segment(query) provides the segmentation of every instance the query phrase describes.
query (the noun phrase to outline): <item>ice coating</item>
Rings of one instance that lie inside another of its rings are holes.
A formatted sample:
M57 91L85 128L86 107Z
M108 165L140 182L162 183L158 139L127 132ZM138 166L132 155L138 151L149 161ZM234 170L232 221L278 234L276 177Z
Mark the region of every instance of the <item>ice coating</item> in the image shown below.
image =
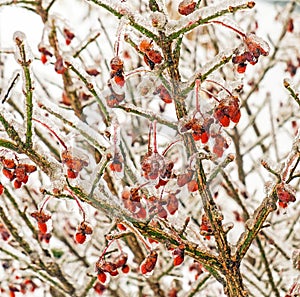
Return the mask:
M32 53L31 49L26 40L26 37L24 33L20 31L16 31L13 36L13 40L15 41L17 47L15 50L15 59L17 63L22 64L22 62L32 62L34 59L33 53ZM24 51L24 52L21 51L25 50ZM22 60L26 59L25 60L25 61Z
M46 99L43 101L43 105L48 109L57 114L62 118L66 120L75 125L74 131L78 131L87 141L91 143L91 145L95 145L100 151L102 147L107 147L108 143L100 133L96 131L91 127L87 124L81 121L75 116L73 112L59 107L57 105ZM42 122L45 122L45 117L37 108L34 112L34 116ZM58 124L55 124L56 118L48 117L46 120L50 127L54 127ZM64 139L64 134L59 136L67 142L67 138Z
M206 74L208 71L212 69L218 65L222 64L222 61L224 61L229 58L233 55L234 51L233 49L227 49L217 54L212 60L207 63L196 73L187 81L186 85L189 85L194 82L196 78L201 77L201 76Z
M229 8L243 5L247 5L249 1L237 0L226 0L228 1L223 1L219 4L209 6L195 10L194 12L187 16L183 17L174 25L174 23L167 24L166 29L167 35L169 35L181 29L191 25L192 24L204 19L209 18L214 15L216 15L217 16L220 11L224 11L224 10L229 12Z
M250 33L248 34L247 34L245 38L245 42L250 52L252 52L255 50L259 50L261 55L266 56L269 54L270 48L270 47L266 41L254 34Z

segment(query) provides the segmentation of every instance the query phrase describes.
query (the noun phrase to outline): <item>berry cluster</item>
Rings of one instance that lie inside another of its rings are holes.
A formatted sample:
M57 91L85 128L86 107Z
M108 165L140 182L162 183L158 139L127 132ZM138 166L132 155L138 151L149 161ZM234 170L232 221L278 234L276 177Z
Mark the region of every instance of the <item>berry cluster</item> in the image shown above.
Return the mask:
M66 45L70 45L71 41L73 40L75 36L74 33L72 33L69 29L65 28L63 30L63 34L65 39Z
M257 63L260 56L268 56L270 48L268 44L262 39L252 33L246 34L235 28L231 26L220 21L215 20L210 22L219 24L232 30L241 36L243 40L243 44L236 50L234 55L232 59L233 64L237 64L237 71L240 73L245 73L247 65L248 61L251 65L255 65ZM247 7L252 7L254 2L249 2Z
M130 190L125 189L122 193L122 198L125 208L129 210L134 216L141 219L145 219L147 214L147 212L144 206L142 205L141 200L142 196L139 192L140 188L144 185L135 188L131 188Z
M243 37L244 43L243 49L238 49L232 59L232 63L237 64L237 71L240 73L244 73L246 69L248 61L251 65L255 65L257 63L260 56L267 56L269 53L269 47L267 43L258 37L254 34L250 33L251 34L245 34L241 33Z
M127 263L128 255L122 252L119 256L111 261L104 260L102 255L96 263L95 266L98 280L102 283L105 283L107 279L107 274L110 274L111 276L115 276L119 274L118 268L119 270L120 268L123 273L128 273L129 271L129 266L125 263Z
M161 63L163 59L161 54L158 50L154 50L152 41L150 42L147 40L142 40L139 45L139 49L144 55L144 59L145 63L149 66L151 70L153 70L156 64L160 64Z
M67 176L72 179L77 177L79 173L83 168L84 167L88 165L88 162L78 157L74 157L69 150L65 150L61 153L61 157L62 163L66 165L67 167Z
M111 60L110 65L111 70L110 75L110 79L108 82L109 93L105 98L108 106L111 107L117 105L122 102L125 98L125 93L123 89L125 83L124 70L124 64L122 60L120 59L118 55Z
M122 60L121 60L119 56L115 56L110 62L110 67L111 69L110 76L115 82L115 83L121 87L123 87L125 83L124 70L124 64Z
M86 241L86 235L91 235L93 233L93 229L91 225L88 223L84 221L83 221L78 225L77 230L75 234L75 240L77 243L82 244Z
M141 264L140 266L140 270L143 275L150 274L153 270L154 269L157 262L158 255L156 251L155 250L151 250L150 252Z
M19 163L16 161L12 159L8 159L4 157L1 157L0 160L3 166L2 172L5 177L14 182L13 184L15 189L19 189L22 185L22 184L26 184L28 181L29 175L37 170L36 166L34 165ZM0 192L3 192L3 185L1 184L0 188Z
M208 117L201 119L200 119L193 117L193 118L183 125L180 131L182 134L191 130L192 131L192 135L194 140L197 141L202 140L200 141L204 144L208 142L210 135L209 130L211 125L214 121L213 119Z
M16 295L16 293L20 293L24 295L31 294L33 294L38 287L38 286L32 279L26 278L20 283L18 284L11 284L8 286L9 296L11 297L15 297ZM5 292L4 289L2 289L1 287L0 292ZM15 278L19 279L19 275ZM19 297L19 294L18 295Z
M176 194L180 191L178 191L174 193L169 193L169 195L165 198L158 198L155 196L151 196L146 200L149 204L149 212L150 216L156 215L161 218L165 220L168 216L168 212L170 215L174 215L177 211L179 206L178 197L177 199Z
M219 122L223 127L228 127L231 121L236 124L239 122L241 115L239 104L239 100L238 97L234 96L228 96L222 99L221 99L214 111L214 116Z
M282 183L276 185L276 190L279 202L278 203L280 207L285 208L287 207L289 202L295 202L296 200L296 198L293 192L291 191L293 190L288 188Z
M42 234L46 234L48 233L48 229L47 222L51 219L51 215L50 213L45 211L41 209L42 210L38 210L31 213L31 215L37 222L39 230Z
M196 80L195 84L196 90L195 89L196 97L196 109L190 119L184 119L179 128L179 133L190 133L195 141L201 140L201 144L206 144L211 139L213 139L213 151L217 156L221 158L225 149L229 147L226 138L221 134L221 130L219 126L223 127L227 127L230 125L230 121L236 124L240 121L241 114L238 97L233 95L229 90L220 83L212 80L207 80L207 82L216 84L229 94L225 97L220 99L211 92L206 89L200 88L200 83ZM217 103L213 110L213 117L208 113L203 114L200 109L199 98L199 90L207 93L209 97L215 99ZM179 186L185 179L187 182L180 186L184 185L191 180L191 171L189 174L180 176ZM195 181L190 184L192 189L195 185L195 191L197 188Z

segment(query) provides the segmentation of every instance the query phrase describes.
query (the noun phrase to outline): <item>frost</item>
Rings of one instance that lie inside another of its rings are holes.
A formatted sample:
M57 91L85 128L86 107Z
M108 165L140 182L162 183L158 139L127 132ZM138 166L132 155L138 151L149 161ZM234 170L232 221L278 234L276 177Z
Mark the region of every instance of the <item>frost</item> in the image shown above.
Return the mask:
M254 34L250 33L251 34L247 34L245 39L247 40L247 39L251 40L252 43L254 43L260 47L262 51L266 53L262 55L268 55L270 50L270 47L268 43L261 38Z

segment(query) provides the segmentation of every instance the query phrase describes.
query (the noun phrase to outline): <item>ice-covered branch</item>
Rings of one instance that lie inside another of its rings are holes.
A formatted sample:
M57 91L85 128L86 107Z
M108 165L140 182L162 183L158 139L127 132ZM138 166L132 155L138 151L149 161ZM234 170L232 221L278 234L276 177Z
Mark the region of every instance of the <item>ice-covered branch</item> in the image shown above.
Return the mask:
M13 37L18 49L19 53L16 53L15 56L18 63L22 66L23 72L23 76L25 88L23 92L26 98L26 139L25 146L31 149L32 145L32 124L33 104L32 99L33 101L33 87L31 75L30 65L33 59L30 48L28 47L24 33L20 32L15 32L14 37Z
M250 1L233 0L235 1L222 1L222 3L214 6L210 6L197 10L193 13L187 18L183 18L179 23L175 25L175 27L167 29L171 32L167 34L167 40L173 40L201 25L207 24L210 21L214 19L224 15L233 13L239 10L249 9L254 7L255 3L256 2Z

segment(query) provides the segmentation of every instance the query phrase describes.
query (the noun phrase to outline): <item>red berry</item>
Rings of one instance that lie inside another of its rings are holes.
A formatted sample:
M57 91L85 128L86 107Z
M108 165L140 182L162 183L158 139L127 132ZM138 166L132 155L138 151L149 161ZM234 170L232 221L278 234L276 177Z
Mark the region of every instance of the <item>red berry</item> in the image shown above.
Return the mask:
M2 183L0 183L0 196L4 191L4 185L3 187Z
M120 231L126 231L127 228L123 225L124 224L119 223L118 222L117 227Z
M98 280L102 283L106 283L105 282L107 278L106 273L100 270L100 272L99 270L97 276Z
M110 62L110 66L113 71L123 70L123 61L117 56L115 56Z
M158 212L157 214L160 218L165 219L167 218L168 214L164 207L163 206L159 206Z
M188 182L187 186L189 191L192 192L194 192L198 190L198 184L196 180L190 180L192 181Z
M179 3L178 10L178 12L182 15L188 15L190 14L195 10L196 2L194 2L190 0L183 0L183 1Z
M183 263L184 259L184 257L177 255L179 256L175 256L173 260L173 262L174 266L178 266Z
M68 45L70 44L72 40L75 36L70 30L65 28L63 32L65 37L66 44Z
M47 232L47 224L43 222L38 222L38 227L40 231L42 234L46 234Z
M127 259L128 259L128 255L125 253L123 253L119 255L115 260L115 265L118 267L116 268L124 267L122 266L126 265Z
M230 120L228 116L226 115L225 115L219 120L222 126L224 127L228 127L230 123Z
M103 293L106 289L106 287L102 284L99 282L97 282L94 287L93 287L96 293L100 295L104 294Z
M109 166L112 171L117 172L122 172L123 167L121 162L117 160L113 160L113 162L109 165L111 166Z
M44 64L46 64L47 60L47 56L43 54L41 56L41 62Z
M231 121L235 123L238 123L240 119L241 115L241 113L239 109L231 118Z
M209 134L206 132L205 132L201 134L201 142L204 144L208 142L209 138Z
M122 266L122 272L126 274L128 273L130 269L128 265L126 264Z
M36 171L37 169L38 168L34 165L26 164L24 164L26 173L32 173Z
M26 174L24 178L21 182L25 184L28 182L29 176L27 175Z
M3 166L8 169L14 169L16 166L15 161L12 159L3 159L2 162Z
M192 178L194 173L192 170L188 170L188 172L183 174L178 175L177 180L177 185L180 187L182 187L190 181L191 181Z
M123 75L120 76L116 75L114 77L115 83L121 87L123 87L125 83L125 79Z
M152 271L153 271L154 268L156 264L158 255L156 251L152 250L150 253L143 262L140 267L140 269L143 275L144 274L148 273Z
M75 234L75 241L79 244L83 244L86 240L86 235L82 233L78 232Z
M196 132L194 132L193 131L192 136L195 141L197 141L201 140L202 137L200 133Z
M153 47L152 41L149 42L148 40L142 40L139 45L139 48L142 53L145 53L152 49Z
M294 30L294 23L292 18L291 17L288 21L287 28L287 32L288 32L292 33Z
M16 179L14 182L14 187L15 189L19 189L22 185L22 182Z
M140 267L141 273L143 274L147 274L148 272L148 271L145 264L142 264Z
M117 276L119 274L118 270L111 270L113 271L109 271L109 274L112 276Z
M140 207L140 208L136 215L137 215L137 217L141 219L145 219L147 217L147 213L145 208L144 207Z
M15 171L16 179L21 182L23 181L26 175L26 173L25 166L23 164L19 164L15 169Z
M4 168L3 167L2 172L6 178L8 178L11 182L15 177L15 175L14 171L12 171L6 168Z
M285 202L279 201L278 203L279 207L283 208L287 208L288 204Z
M77 177L79 173L75 171L71 170L73 169L69 169L68 168L67 173L68 178L71 178L72 179Z
M247 65L245 63L241 63L239 64L238 64L237 68L237 72L241 74L245 72L246 70Z

